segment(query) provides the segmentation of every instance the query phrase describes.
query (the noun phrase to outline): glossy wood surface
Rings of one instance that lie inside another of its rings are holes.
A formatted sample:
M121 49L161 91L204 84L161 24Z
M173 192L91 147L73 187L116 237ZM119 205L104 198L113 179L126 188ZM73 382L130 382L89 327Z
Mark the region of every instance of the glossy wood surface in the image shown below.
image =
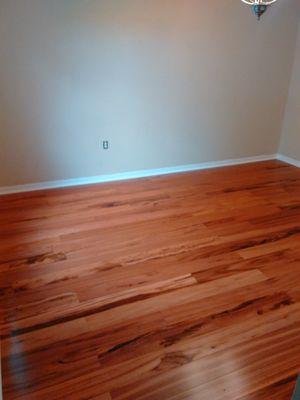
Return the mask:
M277 161L131 181L6 196L0 197L0 280L1 340L4 399L143 400L290 400L297 375L300 371L300 170Z

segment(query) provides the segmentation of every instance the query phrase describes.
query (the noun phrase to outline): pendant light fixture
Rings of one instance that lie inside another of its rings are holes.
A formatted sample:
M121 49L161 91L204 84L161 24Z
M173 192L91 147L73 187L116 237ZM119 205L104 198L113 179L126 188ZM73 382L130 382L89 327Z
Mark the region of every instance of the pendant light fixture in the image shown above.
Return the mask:
M269 6L277 1L278 0L271 0L267 1L263 0L241 0L246 4L251 5L254 13L257 17L258 20L260 20L261 16L265 13L268 7Z

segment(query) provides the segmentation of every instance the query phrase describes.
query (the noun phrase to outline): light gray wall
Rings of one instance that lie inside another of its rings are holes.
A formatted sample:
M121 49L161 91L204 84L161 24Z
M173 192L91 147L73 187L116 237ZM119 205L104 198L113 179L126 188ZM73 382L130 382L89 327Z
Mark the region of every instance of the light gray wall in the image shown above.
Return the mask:
M291 81L287 105L285 115L281 139L280 148L280 153L300 161L300 19L299 21L298 32L298 36L296 48L295 57Z
M296 34L296 0L278 1L259 24L249 8L238 0L0 0L0 186L138 170L273 153L277 152L292 63ZM101 139L109 139L111 148L106 152L100 150Z

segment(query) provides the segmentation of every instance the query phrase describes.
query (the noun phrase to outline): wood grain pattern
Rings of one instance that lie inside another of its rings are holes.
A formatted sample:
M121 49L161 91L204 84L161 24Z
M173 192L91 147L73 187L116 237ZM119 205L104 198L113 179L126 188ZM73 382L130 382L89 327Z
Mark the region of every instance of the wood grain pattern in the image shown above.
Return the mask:
M248 165L124 182L11 195L0 197L0 263L1 351L4 393L4 400L59 400L267 400L290 400L300 366L300 170L276 160Z

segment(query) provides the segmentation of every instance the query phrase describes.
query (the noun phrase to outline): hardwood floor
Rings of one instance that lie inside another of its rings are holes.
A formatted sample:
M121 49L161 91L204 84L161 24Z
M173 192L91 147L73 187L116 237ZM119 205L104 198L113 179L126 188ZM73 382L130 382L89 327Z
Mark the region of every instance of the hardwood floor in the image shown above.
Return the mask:
M248 165L132 181L14 195L0 197L0 264L1 349L4 399L149 400L290 400L297 375L300 371L300 170L276 160Z

